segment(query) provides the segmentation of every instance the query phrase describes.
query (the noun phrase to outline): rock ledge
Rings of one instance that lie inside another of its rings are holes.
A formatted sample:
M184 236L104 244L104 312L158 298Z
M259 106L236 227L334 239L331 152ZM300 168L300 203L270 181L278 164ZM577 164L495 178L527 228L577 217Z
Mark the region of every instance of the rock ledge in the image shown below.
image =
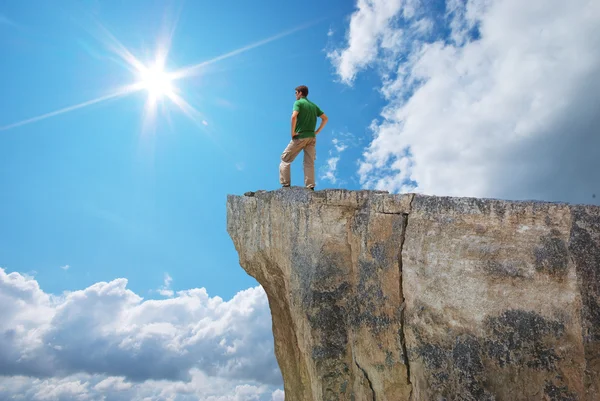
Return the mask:
M527 201L515 202L487 199L438 197L412 194L396 195L373 191L326 190L314 192L295 187L273 191L248 192L245 196L227 196L227 228L239 254L240 265L265 288L272 313L276 356L282 372L287 401L333 400L600 400L600 207Z

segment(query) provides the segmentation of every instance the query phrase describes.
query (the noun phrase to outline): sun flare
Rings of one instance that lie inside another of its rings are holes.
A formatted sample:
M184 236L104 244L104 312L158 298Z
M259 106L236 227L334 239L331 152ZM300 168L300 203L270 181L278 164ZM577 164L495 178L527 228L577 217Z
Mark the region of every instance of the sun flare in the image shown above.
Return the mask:
M204 127L208 126L204 116L184 98L182 90L174 82L201 74L208 65L233 57L287 36L313 25L320 21L314 21L280 33L202 62L169 72L164 69L172 38L173 28L170 34L160 37L157 49L154 64L145 65L139 60L116 38L105 27L98 23L101 35L100 39L109 51L115 54L127 65L129 70L134 72L135 77L133 82L120 87L105 95L43 114L0 127L0 132L40 121L113 99L120 98L141 91L147 91L144 118L144 125L151 128L155 123L155 119L160 102L165 96L194 122L200 126Z
M161 68L157 66L152 66L154 67L144 68L139 71L140 86L148 92L149 96L154 99L158 99L164 96L168 96L172 95L174 88L172 84L173 80L169 73L166 72Z

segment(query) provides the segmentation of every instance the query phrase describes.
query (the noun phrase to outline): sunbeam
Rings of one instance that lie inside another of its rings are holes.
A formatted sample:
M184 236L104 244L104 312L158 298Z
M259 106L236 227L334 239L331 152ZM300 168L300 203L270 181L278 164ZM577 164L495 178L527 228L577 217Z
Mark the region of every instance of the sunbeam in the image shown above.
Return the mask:
M100 39L106 47L123 61L136 78L135 82L107 95L58 110L1 127L0 131L4 131L33 123L95 104L127 95L144 90L148 91L148 95L144 109L143 126L145 130L155 124L158 102L166 97L201 128L203 119L202 115L180 95L174 81L199 74L203 67L257 48L305 29L321 21L320 19L275 35L200 63L179 69L171 73L165 71L167 59L175 30L174 26L158 38L154 64L146 65L137 58L106 28L101 23L97 24L104 37Z
M305 24L254 43L232 51L203 62L177 70L172 75L172 79L175 80L194 75L200 72L203 67L248 51L264 45L287 36L310 27L321 21L321 19Z
M178 106L190 119L199 125L203 120L202 114L198 111L184 99L180 96L175 93L169 93L168 96L172 102Z
M143 89L138 85L130 85L113 93L84 102L55 111L5 126L0 127L0 131L3 131L29 124L36 122L62 114L112 99L118 98Z
M114 37L110 31L101 24L97 23L98 26L104 35L106 39L102 40L107 48L118 56L130 66L130 71L134 73L142 70L146 68L143 63L138 60L118 39Z

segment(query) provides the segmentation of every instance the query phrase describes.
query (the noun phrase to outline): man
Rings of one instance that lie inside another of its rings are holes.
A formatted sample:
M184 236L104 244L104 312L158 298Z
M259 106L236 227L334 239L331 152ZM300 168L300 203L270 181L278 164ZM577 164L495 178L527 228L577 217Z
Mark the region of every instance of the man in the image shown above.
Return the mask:
M282 154L279 168L280 182L283 187L289 187L291 184L291 174L290 172L291 164L302 149L304 152L304 186L314 191L315 183L314 163L316 156L316 137L327 123L328 118L318 106L307 99L308 93L308 88L303 85L297 87L295 90L296 101L294 102L291 123L291 135L292 139ZM315 132L317 117L321 118L320 125Z

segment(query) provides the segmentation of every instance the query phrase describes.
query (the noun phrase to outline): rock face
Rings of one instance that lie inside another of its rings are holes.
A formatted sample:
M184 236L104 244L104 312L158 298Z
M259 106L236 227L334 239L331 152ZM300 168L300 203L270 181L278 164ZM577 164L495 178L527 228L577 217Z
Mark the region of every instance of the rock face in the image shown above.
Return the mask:
M550 203L506 201L388 194L383 192L332 190L313 192L298 188L227 197L228 229L238 252L241 266L266 289L272 314L276 356L282 372L286 401L329 400L600 400L600 207Z

